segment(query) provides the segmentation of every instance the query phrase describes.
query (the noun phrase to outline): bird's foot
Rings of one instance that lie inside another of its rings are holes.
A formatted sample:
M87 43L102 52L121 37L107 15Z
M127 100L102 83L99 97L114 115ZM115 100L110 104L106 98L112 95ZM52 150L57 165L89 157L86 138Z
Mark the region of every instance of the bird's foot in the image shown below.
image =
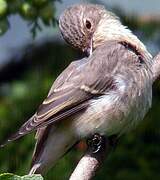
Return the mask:
M105 137L101 135L96 133L97 134L92 135L91 137L87 139L87 144L89 149L90 148L92 152L93 153L95 153L93 154L97 153L105 148Z

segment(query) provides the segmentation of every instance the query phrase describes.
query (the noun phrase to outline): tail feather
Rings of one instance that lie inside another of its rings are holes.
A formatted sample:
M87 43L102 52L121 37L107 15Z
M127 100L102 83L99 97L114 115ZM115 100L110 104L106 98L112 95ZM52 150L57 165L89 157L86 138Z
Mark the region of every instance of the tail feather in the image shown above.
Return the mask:
M48 127L38 129L36 135L37 142L36 142L32 158L31 167L34 165L37 159L40 155L42 152L45 145L45 143L47 139L51 128L53 128L53 124L52 126L46 126Z
M52 166L54 166L59 159L76 143L76 139L72 132L73 131L68 130L70 129L66 127L61 128L61 127L50 126L52 127L48 130L47 128L43 133L43 137L42 135L39 141L38 139L38 142L35 148L35 152L33 156L32 165L31 169L29 173L30 174L42 174L42 175L48 171Z
M38 164L34 164L31 169L29 173L29 175L36 174L37 169L41 166L41 163L36 163Z

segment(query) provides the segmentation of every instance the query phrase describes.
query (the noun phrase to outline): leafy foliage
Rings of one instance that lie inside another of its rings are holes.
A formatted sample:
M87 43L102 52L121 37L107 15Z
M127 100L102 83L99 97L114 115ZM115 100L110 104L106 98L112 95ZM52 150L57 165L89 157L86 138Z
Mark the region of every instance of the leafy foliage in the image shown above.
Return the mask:
M21 177L13 174L7 173L2 174L0 176L0 180L43 180L42 176L40 175L29 175L23 176Z
M46 26L50 26L55 25L56 21L55 16L55 8L54 3L60 0L0 0L0 35L2 35L8 30L9 26L9 19L8 21L9 16L14 14L18 14L25 20L29 22L29 24L33 37L35 37L37 30L41 30L41 28L39 24L39 22L41 22Z

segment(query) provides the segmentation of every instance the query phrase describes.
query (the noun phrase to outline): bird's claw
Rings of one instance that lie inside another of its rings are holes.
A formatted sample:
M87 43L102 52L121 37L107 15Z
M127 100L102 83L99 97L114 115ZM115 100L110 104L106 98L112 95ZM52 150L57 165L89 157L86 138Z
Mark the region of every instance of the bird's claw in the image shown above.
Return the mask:
M105 145L105 140L104 136L100 136L102 135L95 133L97 134L94 134L91 138L87 139L87 144L90 149L91 149L92 153L95 153L93 154L97 153L103 149Z

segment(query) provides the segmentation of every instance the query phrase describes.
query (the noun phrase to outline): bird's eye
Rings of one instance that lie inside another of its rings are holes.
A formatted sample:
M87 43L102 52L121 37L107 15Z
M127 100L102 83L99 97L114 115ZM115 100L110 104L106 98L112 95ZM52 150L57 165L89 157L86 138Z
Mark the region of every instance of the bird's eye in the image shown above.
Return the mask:
M91 29L91 22L88 20L86 20L85 25L87 29Z

